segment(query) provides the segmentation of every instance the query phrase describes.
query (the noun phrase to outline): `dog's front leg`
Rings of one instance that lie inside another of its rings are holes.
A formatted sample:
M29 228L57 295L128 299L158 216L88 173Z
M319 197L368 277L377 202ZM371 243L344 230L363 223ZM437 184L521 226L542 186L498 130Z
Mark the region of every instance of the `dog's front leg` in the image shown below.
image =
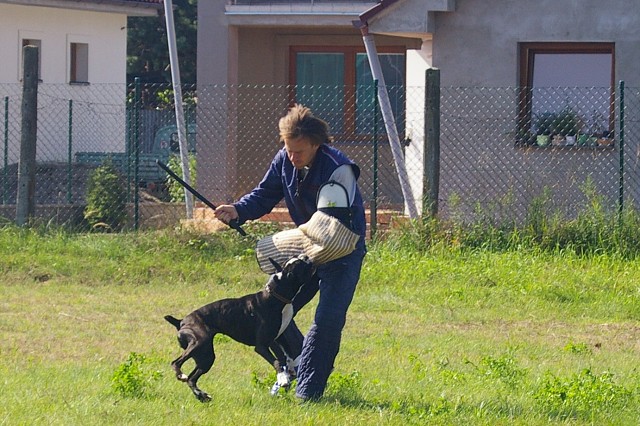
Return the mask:
M276 342L272 342L269 347L272 353L276 355L276 360L274 364L277 374L277 384L286 389L288 389L291 384L291 376L286 363L286 355L281 346Z
M277 381L279 385L285 388L291 386L291 381L290 376L286 368L286 359L284 353L278 344L274 342L268 346L259 344L255 346L255 351L271 364L275 370L277 375ZM278 357L274 356L274 352Z

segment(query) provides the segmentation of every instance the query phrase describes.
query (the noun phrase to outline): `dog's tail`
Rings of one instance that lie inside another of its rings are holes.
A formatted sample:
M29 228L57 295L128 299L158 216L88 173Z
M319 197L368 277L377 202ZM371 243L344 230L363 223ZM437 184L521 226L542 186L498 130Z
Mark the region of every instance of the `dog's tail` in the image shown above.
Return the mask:
M174 317L170 315L166 315L165 317L164 315L164 319L173 325L178 331L180 328L180 326L181 320L177 319Z

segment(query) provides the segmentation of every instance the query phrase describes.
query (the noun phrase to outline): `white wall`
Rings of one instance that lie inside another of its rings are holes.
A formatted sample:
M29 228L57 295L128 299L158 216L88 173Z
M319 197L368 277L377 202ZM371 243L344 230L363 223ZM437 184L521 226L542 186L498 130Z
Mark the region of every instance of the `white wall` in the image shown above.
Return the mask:
M42 70L41 77L44 83L66 83L68 79L68 42L81 42L89 44L89 82L94 83L126 83L126 14L105 13L5 4L0 4L0 55L2 62L0 69L0 82L19 82L20 38L24 35L30 38L40 38L42 42L41 62Z
M41 81L38 98L38 138L37 161L66 161L68 154L68 100L73 98L73 151L125 151L125 122L127 17L125 13L112 13L5 4L0 5L0 98L9 97L9 163L17 162L19 157L21 85L21 38L41 39ZM71 42L88 43L88 85L69 85L69 46Z

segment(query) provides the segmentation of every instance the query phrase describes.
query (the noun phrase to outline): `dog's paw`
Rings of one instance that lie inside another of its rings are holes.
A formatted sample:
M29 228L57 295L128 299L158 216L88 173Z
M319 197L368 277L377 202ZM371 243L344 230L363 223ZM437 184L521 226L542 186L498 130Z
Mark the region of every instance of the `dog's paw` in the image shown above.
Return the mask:
M201 390L194 390L194 394L199 401L204 403L206 402L210 402L212 398L211 399L210 395L205 392Z
M287 387L291 385L291 381L289 373L287 371L283 371L277 374L277 384L282 387Z
M188 380L188 376L187 375L183 373L180 373L176 375L177 380L181 381L182 382L186 382Z

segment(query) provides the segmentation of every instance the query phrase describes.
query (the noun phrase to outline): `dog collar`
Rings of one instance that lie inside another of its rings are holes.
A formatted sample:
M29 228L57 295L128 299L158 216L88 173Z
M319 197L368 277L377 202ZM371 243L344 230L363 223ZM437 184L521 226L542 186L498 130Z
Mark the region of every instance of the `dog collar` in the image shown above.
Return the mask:
M287 299L281 295L276 292L276 291L272 289L270 283L267 283L266 287L265 287L267 292L272 295L277 299L282 302L286 304L291 304L292 302L291 300Z

